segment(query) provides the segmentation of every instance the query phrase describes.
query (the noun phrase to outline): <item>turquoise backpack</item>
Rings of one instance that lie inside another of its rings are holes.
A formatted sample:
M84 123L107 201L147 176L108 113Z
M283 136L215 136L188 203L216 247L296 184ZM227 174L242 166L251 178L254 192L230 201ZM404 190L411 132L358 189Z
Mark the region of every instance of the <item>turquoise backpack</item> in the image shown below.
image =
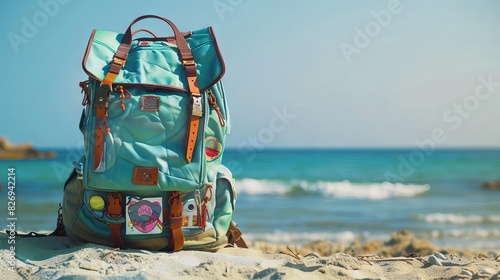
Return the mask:
M123 248L139 248L152 250L211 249L241 240L239 231L231 221L237 197L231 172L221 164L226 137L230 129L229 114L221 79L226 69L211 27L191 32L180 32L172 22L159 16L147 15L135 19L123 34L102 30L93 30L83 60L83 68L90 79L80 83L84 97L82 103L85 107L80 122L80 129L84 136L85 154L65 184L62 212L62 222L67 235L78 241L90 242ZM159 37L144 28L132 33L133 24L147 18L161 19L173 29L174 37ZM151 33L148 38L132 38L140 31Z

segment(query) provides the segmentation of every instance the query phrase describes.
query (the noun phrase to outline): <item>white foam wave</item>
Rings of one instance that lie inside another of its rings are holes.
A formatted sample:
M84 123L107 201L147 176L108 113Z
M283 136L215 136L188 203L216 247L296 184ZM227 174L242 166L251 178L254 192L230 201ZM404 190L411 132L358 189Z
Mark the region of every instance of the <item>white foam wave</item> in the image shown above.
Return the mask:
M349 181L340 181L336 182L330 181L319 181L315 182L294 180L287 182L276 180L259 180L247 178L245 179L237 180L236 185L238 192L253 195L285 195L294 192L298 190L307 193L313 193L320 194L324 196L345 199L359 199L378 200L399 197L413 197L429 191L430 185L422 185L395 183L384 182L382 183L352 183Z
M236 188L239 193L244 193L252 195L261 195L282 194L286 194L287 186L283 184L278 181L264 180L259 180L248 178L247 179L237 180L236 183Z
M474 229L457 229L439 230L435 230L431 231L430 236L432 238L438 239L449 238L463 238L461 239L470 238L474 238L478 239L485 238L483 239L492 238L496 239L500 238L500 229L473 228Z
M419 220L423 220L428 223L436 223L457 224L471 224L494 223L500 223L500 215L464 215L445 213L432 213L430 214L417 216Z
M395 197L414 197L430 190L430 185L419 185L395 183L384 182L382 183L358 184L353 184L348 181L344 181L342 182L337 182L333 183L329 182L319 182L319 188L321 189L323 194L339 198L345 198L368 199L377 200Z
M367 242L373 240L383 240L385 241L390 239L390 233L375 233L367 231L359 232L348 231L336 232L295 232L276 231L272 232L262 233L244 232L244 239L251 244L255 244L261 241L275 244L302 245L317 241L327 241L338 244L349 245L355 242ZM500 229L459 229L437 230L421 232L412 232L412 235L417 238L424 238L429 240L439 246L444 247L487 249L498 248L500 245Z
M265 241L266 242L278 244L303 244L323 240L346 245L350 244L356 241L365 241L375 239L379 239L384 240L390 237L388 234L382 234L376 235L366 232L360 232L358 233L350 231L336 232L293 232L273 231L275 232L261 233L249 233L245 232L245 239L251 242Z

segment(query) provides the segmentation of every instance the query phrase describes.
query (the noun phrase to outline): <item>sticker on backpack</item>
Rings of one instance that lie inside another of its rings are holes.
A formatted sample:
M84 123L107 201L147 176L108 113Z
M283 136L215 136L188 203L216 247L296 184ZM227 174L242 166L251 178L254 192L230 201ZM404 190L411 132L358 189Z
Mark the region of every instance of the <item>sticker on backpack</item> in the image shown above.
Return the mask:
M218 158L220 155L223 147L219 140L216 137L212 136L208 136L210 137L206 137L204 141L205 145L205 149L206 157L208 161L212 161Z
M163 231L162 198L160 197L140 198L135 196L126 196L126 221L127 225L126 230L126 235L157 234Z
M183 225L181 225L185 228L199 228L197 217L197 207L194 199L189 199L184 203L183 208Z

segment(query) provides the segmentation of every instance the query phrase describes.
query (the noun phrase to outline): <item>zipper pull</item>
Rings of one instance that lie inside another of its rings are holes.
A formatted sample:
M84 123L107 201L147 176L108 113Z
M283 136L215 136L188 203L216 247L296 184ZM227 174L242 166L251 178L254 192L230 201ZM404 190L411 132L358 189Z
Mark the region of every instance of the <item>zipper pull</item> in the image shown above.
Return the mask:
M224 118L216 101L216 97L211 90L210 88L207 92L209 95L209 103L215 110L218 115L219 120L222 127L224 127L226 123Z
M120 94L121 101L121 105L120 106L123 111L125 111L125 107L124 100L126 99L130 99L132 96L132 94L126 89L121 85L120 85L115 88L115 91L118 91Z
M89 86L90 82L89 80L81 82L80 81L79 86L82 88L81 93L85 93L84 94L82 102L82 105L85 106L89 104L90 102Z
M198 226L199 228L202 222L201 217L201 196L200 191L199 189L195 189L194 192L194 199L196 206L197 212L196 221L196 225L192 225L194 226Z
M212 195L213 193L212 188L213 188L211 184L206 184L205 189L203 201L201 211L202 216L201 223L201 227L203 231L205 230L206 226L206 222L207 218L210 219L210 218L207 207L207 203L212 199Z

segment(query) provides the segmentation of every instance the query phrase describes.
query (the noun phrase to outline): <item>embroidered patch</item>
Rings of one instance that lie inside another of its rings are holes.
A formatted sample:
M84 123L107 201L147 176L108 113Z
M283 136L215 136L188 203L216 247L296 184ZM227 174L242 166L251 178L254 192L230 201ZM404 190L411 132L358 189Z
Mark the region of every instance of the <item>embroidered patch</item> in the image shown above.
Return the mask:
M219 140L216 137L210 136L206 138L204 142L205 146L205 150L206 156L208 161L211 161L217 159L220 155L223 147Z
M143 96L140 98L141 110L144 111L158 111L159 109L160 102L160 98L157 96Z
M160 197L143 198L132 196L127 196L126 199L126 234L129 235L152 234L157 234L162 232L164 228L163 224L162 205L162 198Z

